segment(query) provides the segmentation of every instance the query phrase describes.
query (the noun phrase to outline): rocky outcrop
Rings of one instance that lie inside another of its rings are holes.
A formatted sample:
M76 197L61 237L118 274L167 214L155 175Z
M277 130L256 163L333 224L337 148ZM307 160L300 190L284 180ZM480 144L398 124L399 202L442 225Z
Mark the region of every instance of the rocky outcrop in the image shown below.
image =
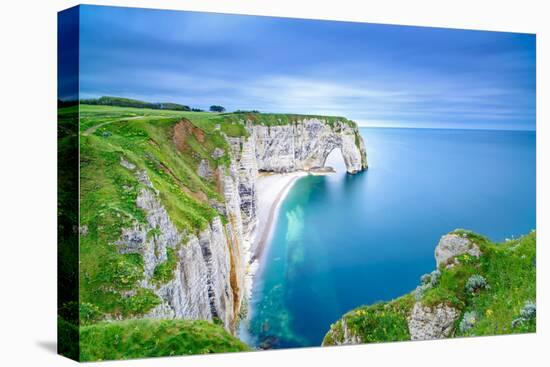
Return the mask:
M233 201L238 200L240 205L242 228L243 235L248 242L252 241L255 231L257 223L257 196L256 185L259 167L256 155L256 142L254 134L248 137L231 138L227 137L229 143L231 148L231 154L232 162L229 171L234 187L238 190L227 195L227 190L225 190L226 197L226 201ZM238 199L233 196L237 195Z
M455 233L451 233L443 236L440 240L435 250L435 258L437 267L444 266L452 266L454 262L452 262L455 257L466 253L475 257L479 257L481 254L479 247L466 237Z
M145 279L150 280L153 275L155 267L167 260L167 248L174 248L181 242L182 236L178 231L170 219L166 211L157 198L158 193L154 189L142 188L137 198L136 203L139 208L143 209L146 214L146 224L135 224L133 228L129 228L123 229L121 239L116 243L120 253L139 253L143 256ZM136 175L141 179L146 186L153 188L152 184L144 171L139 171Z
M410 335L412 340L419 340L438 339L447 337L452 333L455 323L460 316L460 311L448 305L443 303L432 306L423 305L421 301L417 301L414 305L408 320L408 324ZM478 246L470 240L466 234L453 232L446 235L442 236L434 252L437 268L444 267L451 267L457 264L456 257L464 254L468 254L475 257L481 256L481 252Z
M208 160L204 159L203 158L200 162L198 169L198 172L197 172L200 177L208 179L212 179L213 175L213 171L210 166Z
M208 268L202 256L202 250L197 237L193 236L186 244L179 249L178 254L178 260L174 274L174 278L167 283L157 287L146 281L142 285L153 289L158 296L162 299L162 303L145 316L159 319L166 318L203 319L208 320L212 320L212 315L210 299L208 292Z
M421 302L416 302L413 308L410 316L408 320L408 324L411 340L423 340L438 339L448 337L454 328L454 324L460 315L461 312L443 303L433 307L424 306Z
M439 304L431 307L424 305L418 300L414 305L408 321L409 332L412 340L423 340L444 338L449 336L453 331L455 323L460 316L460 311L446 304ZM446 235L442 236L435 250L435 258L437 268L444 267L452 267L457 265L456 257L464 254L468 254L474 257L481 257L481 252L478 246L469 239L467 235L453 232Z

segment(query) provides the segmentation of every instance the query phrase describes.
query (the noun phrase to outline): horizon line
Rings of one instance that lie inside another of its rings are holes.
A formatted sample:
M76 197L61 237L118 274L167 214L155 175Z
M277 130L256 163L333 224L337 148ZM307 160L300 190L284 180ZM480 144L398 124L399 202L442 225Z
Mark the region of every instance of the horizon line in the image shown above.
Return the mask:
M355 122L359 128L372 128L405 129L428 129L451 130L469 130L492 131L521 131L536 132L536 125L534 129L527 128L503 128L499 127L495 128L479 127L481 128L471 127L435 127L413 126L398 126L362 125L353 119L345 116L329 115L307 113L285 112L262 111L260 109L257 113L276 114L293 114L300 115L321 116L340 117L348 119ZM185 105L189 107L192 106L178 102L152 102L147 99L139 99L128 97L122 97L115 95L101 95L97 94L96 97L84 97L79 95L75 100L59 98L58 99L66 103L71 102L76 102L80 105L84 99L98 99L102 97L106 97L130 99L147 103L172 103ZM231 111L225 111L225 113L232 113L240 111L239 109ZM205 113L210 111L204 110Z
M465 130L488 131L501 131L532 132L536 132L536 128L534 129L527 129L505 128L485 128L463 127L433 127L411 126L385 126L363 125L356 125L360 128L388 129L415 129L438 130Z

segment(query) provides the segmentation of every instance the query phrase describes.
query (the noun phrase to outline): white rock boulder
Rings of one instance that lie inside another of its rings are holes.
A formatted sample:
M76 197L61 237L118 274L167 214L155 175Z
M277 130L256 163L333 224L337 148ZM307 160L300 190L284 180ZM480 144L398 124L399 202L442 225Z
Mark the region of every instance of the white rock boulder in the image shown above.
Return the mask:
M442 304L432 307L422 305L421 302L417 302L413 307L413 309L408 321L409 332L411 336L411 340L423 340L438 339L448 337L452 332L454 324L460 315L459 311L447 305Z
M435 250L435 258L437 267L450 265L449 261L455 257L466 253L472 256L477 257L482 256L479 247L468 238L455 233L451 233L443 236L440 240Z

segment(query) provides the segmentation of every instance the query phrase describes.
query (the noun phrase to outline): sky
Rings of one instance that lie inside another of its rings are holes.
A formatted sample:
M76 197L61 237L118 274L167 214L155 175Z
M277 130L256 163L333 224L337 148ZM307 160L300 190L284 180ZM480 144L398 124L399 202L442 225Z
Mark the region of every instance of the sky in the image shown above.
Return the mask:
M80 14L80 98L92 98L104 95L127 97L153 102L174 102L205 109L215 103L229 110L258 110L266 112L317 114L345 116L364 126L535 130L536 58L535 36L527 34L460 30L329 21L108 7L82 6Z

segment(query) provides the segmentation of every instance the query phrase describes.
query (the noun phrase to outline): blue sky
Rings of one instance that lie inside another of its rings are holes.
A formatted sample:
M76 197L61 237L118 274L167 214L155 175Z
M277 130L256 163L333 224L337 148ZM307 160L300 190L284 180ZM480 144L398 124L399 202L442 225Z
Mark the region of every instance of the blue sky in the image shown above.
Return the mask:
M175 102L206 109L212 104L221 104L229 110L252 109L269 112L342 115L357 121L360 125L379 126L463 128L535 129L536 52L534 35L430 28L248 16L108 7L82 6L80 20L80 96L84 98L112 95L158 102Z

